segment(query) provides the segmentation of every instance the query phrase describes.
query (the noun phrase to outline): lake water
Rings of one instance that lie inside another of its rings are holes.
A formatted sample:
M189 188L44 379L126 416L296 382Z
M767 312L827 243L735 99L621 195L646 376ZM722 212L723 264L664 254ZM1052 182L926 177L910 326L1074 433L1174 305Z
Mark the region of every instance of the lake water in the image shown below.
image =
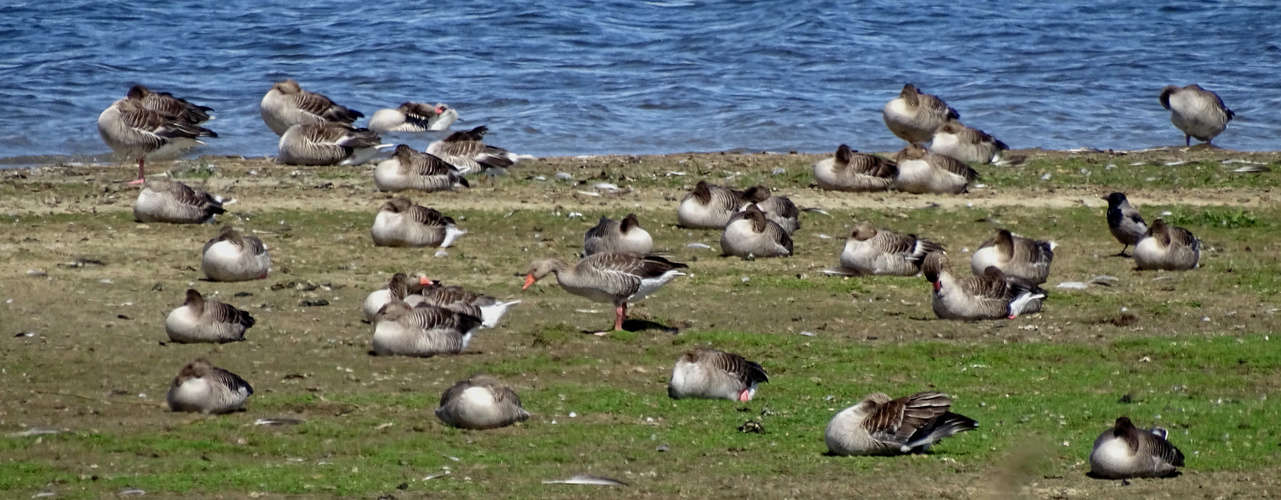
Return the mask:
M1281 7L1274 0L1157 2L1069 0L1051 2L749 1L636 2L532 1L499 6L459 0L342 2L338 1L284 2L258 0L115 2L70 0L27 2L9 0L0 10L0 157L36 155L94 156L108 151L96 132L96 116L136 82L215 108L217 119L206 125L221 134L198 152L209 154L275 155L277 138L258 117L258 102L274 81L289 77L365 114L409 100L450 103L464 118L453 129L488 124L490 143L536 156L618 153L645 154L736 149L823 152L845 143L862 150L896 150L903 145L883 126L879 109L908 81L948 101L967 124L985 130L1015 147L1130 149L1183 143L1156 98L1164 85L1197 83L1218 93L1238 117L1215 143L1236 150L1275 150L1281 133ZM430 137L388 138L424 148Z

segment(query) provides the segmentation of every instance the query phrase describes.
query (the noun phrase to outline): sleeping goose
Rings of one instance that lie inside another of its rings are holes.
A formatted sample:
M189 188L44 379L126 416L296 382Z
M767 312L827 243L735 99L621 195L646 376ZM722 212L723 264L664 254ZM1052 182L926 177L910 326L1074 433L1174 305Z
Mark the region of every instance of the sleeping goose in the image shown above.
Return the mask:
M1103 198L1109 203L1106 215L1110 232L1119 242L1123 243L1123 248L1117 256L1128 257L1124 250L1130 246L1136 246L1142 238L1147 234L1148 228L1140 213L1129 203L1124 193L1114 192Z
M725 227L721 236L720 243L724 255L745 258L762 258L790 256L793 251L793 242L784 229L776 223L768 219L756 205L749 205L746 209L733 215Z
M1158 98L1164 108L1171 111L1171 122L1185 134L1185 145L1190 146L1191 139L1195 138L1210 144L1212 139L1224 131L1236 114L1227 107L1216 93L1204 89L1195 83L1184 87L1166 86Z
M466 349L473 337L475 331L481 327L482 322L480 318L425 304L410 307L405 301L393 301L386 304L374 317L375 331L372 343L373 352L380 356L394 355L420 357L428 357L440 354L457 354Z
M136 220L143 223L156 222L183 224L199 224L211 221L216 215L225 213L221 197L211 195L203 191L197 190L177 181L154 177L146 181L133 207L133 212Z
M978 178L978 173L972 168L958 160L948 156L928 152L924 147L912 143L896 155L898 173L893 185L895 189L916 194L957 194L965 192L969 184Z
M905 235L886 230L878 230L867 222L862 222L853 229L840 256L841 271L854 275L914 276L919 273L922 262L929 253L946 251L941 245L909 234ZM846 274L839 272L832 274Z
M495 328L511 306L521 303L521 300L502 302L493 297L468 291L458 286L444 286L438 281L430 279L420 274L416 274L418 284L421 288L416 294L421 297L424 303L449 309L481 318L483 328Z
M790 199L784 196L772 195L769 189L763 186L754 186L744 191L743 196L745 200L756 205L765 214L766 218L778 224L789 236L800 229L799 217L801 212Z
M933 153L948 156L969 164L988 164L997 160L1002 152L1008 150L1009 146L1003 142L980 130L966 126L957 121L953 120L944 124L935 131L928 150Z
M1201 241L1186 229L1165 224L1162 219L1156 219L1143 237L1135 247L1133 257L1139 270L1190 270L1198 267Z
M897 165L892 161L877 156L856 152L843 143L838 148L833 158L824 159L815 164L813 173L816 183L821 189L838 191L861 192L883 191L889 189L897 173Z
M716 399L726 399L745 402L750 401L756 392L758 384L768 382L768 375L760 364L750 361L739 355L703 346L698 346L684 354L676 363L669 380L668 394L671 399L693 398Z
M242 410L247 398L255 392L245 380L233 373L211 365L206 359L200 358L183 366L176 378L174 378L166 395L166 400L171 411L213 414L224 414Z
M349 125L340 123L315 123L293 126L284 133L278 144L278 162L287 165L321 166L332 165L358 165L366 163L375 157L381 149L391 148L391 144L381 144L381 138L375 133L365 128L355 128Z
M678 207L678 225L685 228L706 229L723 229L732 215L740 211L743 207L752 202L745 198L744 192L708 183L700 180L693 189L683 198Z
M467 232L456 227L454 220L433 209L417 205L407 198L398 197L383 203L371 229L371 235L375 246L400 247L436 247L447 248Z
M203 144L199 137L219 137L215 132L153 110L147 109L141 100L126 98L116 101L100 114L97 123L100 136L113 151L125 159L138 162L138 177L127 184L137 185L145 183L145 160L158 161L175 158L190 148Z
M619 253L599 253L583 258L571 267L559 259L545 259L533 262L527 270L523 289L527 289L537 281L551 274L555 274L560 285L567 292L599 302L614 303L616 315L614 330L622 330L628 303L637 301L650 294L677 277L687 275L677 269L688 268L685 264L671 262L661 257ZM609 332L597 332L598 336Z
M988 267L983 274L958 278L952 271L944 252L930 252L922 265L922 271L928 281L933 285L932 309L940 319L973 320L1008 318L1013 319L1021 314L1038 312L1046 293L1026 279L1006 275L997 267Z
M363 319L371 323L379 310L387 304L393 301L405 301L410 307L425 302L425 297L416 293L422 289L417 284L416 280L411 280L405 273L395 273L386 286L368 294L362 304L361 308Z
M324 95L303 90L295 80L289 79L274 84L260 102L260 115L269 128L278 135L284 135L292 126L322 123L352 124L364 114L334 103Z
M644 229L640 227L637 216L633 213L629 213L620 221L615 221L603 215L598 224L586 232L584 238L584 256L600 253L631 253L645 255L653 252L654 245L651 235Z
M448 130L458 117L458 112L442 103L438 103L434 106L424 103L412 102L406 102L395 108L380 109L373 114L369 121L368 128L378 133L395 132L419 132Z
M1177 468L1184 466L1184 457L1180 450L1167 440L1168 432L1160 427L1149 430L1136 427L1128 417L1119 417L1112 428L1105 431L1096 439L1089 457L1092 475L1099 478L1116 479L1169 477L1177 474Z
M416 151L406 145L402 144L396 147L391 157L379 163L374 170L374 184L380 191L393 192L412 189L426 192L445 191L460 187L470 187L468 181L453 166L433 155Z
M1057 243L1036 240L1016 236L1004 229L999 229L994 238L984 241L974 253L971 259L971 269L974 275L982 275L989 266L995 266L1007 275L1022 278L1038 285L1046 282L1054 255L1053 250L1057 247Z
M140 101L145 108L156 111L166 116L175 118L192 125L198 125L210 120L214 117L208 113L214 110L210 107L195 105L184 99L175 97L171 94L166 92L154 92L142 85L135 85L126 93L129 99Z
M456 132L441 140L431 143L426 150L427 153L435 155L455 167L464 174L476 173L488 168L508 168L518 161L516 157L504 149L484 144L483 137L488 131L487 127L482 125L467 131Z
M504 427L527 420L530 415L523 407L517 393L491 376L477 373L467 380L457 382L443 393L438 407L435 412L438 418L448 426L465 429L482 430Z
M912 144L920 144L931 140L936 130L949 120L959 119L959 114L942 100L933 95L922 93L913 84L906 84L898 97L888 102L883 109L883 120L894 135Z
M830 454L842 456L893 455L925 452L934 444L947 437L978 428L978 423L972 419L949 411L953 399L946 394L935 392L924 392L892 400L884 393L873 393L859 403L836 414L826 428L825 439Z
M181 343L213 342L218 343L243 341L245 332L255 324L255 319L248 313L232 306L212 299L207 299L194 289L187 289L184 304L170 312L166 318L165 329L171 341Z
M257 236L243 236L230 226L224 226L216 237L210 240L203 246L201 268L206 277L212 281L229 282L262 279L267 277L271 262L267 248Z

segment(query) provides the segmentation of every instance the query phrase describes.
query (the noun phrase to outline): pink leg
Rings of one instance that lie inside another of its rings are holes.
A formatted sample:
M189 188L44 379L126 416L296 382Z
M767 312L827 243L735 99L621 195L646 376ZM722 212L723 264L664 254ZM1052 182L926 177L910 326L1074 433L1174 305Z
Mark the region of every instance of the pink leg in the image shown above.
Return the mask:
M138 177L134 180L127 183L127 185L140 185L145 183L145 172L144 163L145 159L138 159Z
M626 301L616 306L616 316L615 331L623 331L623 323L625 319L626 315L627 306Z

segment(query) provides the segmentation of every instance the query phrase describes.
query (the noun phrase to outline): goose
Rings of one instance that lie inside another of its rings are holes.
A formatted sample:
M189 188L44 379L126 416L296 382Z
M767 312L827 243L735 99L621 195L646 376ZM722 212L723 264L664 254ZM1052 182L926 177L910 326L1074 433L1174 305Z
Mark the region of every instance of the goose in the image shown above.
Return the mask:
M477 373L466 380L457 382L442 394L439 407L435 411L436 416L445 424L457 428L477 430L484 430L504 427L527 420L530 415L523 407L517 393L491 376Z
M989 266L995 266L1007 275L1022 278L1038 285L1046 282L1054 255L1053 251L1058 245L1053 241L1048 242L1019 237L1004 229L999 229L994 238L984 241L974 253L971 259L971 269L974 275L982 275Z
M952 271L944 252L932 252L927 255L922 265L922 271L928 281L933 285L932 309L940 319L971 320L994 319L1006 318L1013 319L1021 314L1038 312L1046 293L1026 279L1005 275L1000 269L993 266L986 269L984 274L958 278Z
M173 380L166 395L166 400L171 411L211 414L224 414L242 410L247 398L254 393L253 388L243 379L234 373L212 366L205 358L200 358L183 366L177 376Z
M894 189L916 194L958 194L966 192L968 185L979 177L978 173L971 167L952 157L931 153L921 146L913 144L908 146L897 154L898 173L893 184Z
M859 403L837 413L828 424L825 433L826 444L830 454L842 456L891 455L927 452L930 446L947 437L978 428L976 420L949 411L953 400L949 395L937 392L924 392L892 400L888 395L879 392L867 396Z
M1109 206L1106 213L1109 229L1111 233L1119 242L1123 243L1123 248L1117 256L1128 257L1124 251L1130 246L1136 246L1149 230L1140 213L1128 201L1124 193L1114 192L1103 198L1107 200Z
M912 144L920 144L931 140L939 127L949 120L959 119L959 113L947 105L944 101L933 95L923 93L915 86L909 83L902 88L899 97L888 102L883 109L883 119L886 125L894 135Z
M412 280L404 273L395 273L386 286L368 294L362 303L361 310L364 321L372 323L378 311L387 304L393 301L404 301L412 307L425 302L426 298L417 293L422 290L416 280Z
M133 85L127 93L127 97L132 100L140 101L146 109L150 109L168 117L172 117L192 125L199 125L214 118L208 113L214 110L210 107L195 105L182 98L177 98L166 92L154 92L142 85Z
M897 165L892 161L873 155L860 153L841 143L833 157L819 161L814 166L813 175L818 186L825 190L856 192L866 192L883 191L890 188L897 174Z
M243 236L230 226L224 226L216 237L210 240L203 246L201 268L207 279L212 281L229 282L263 279L267 277L271 262L267 247L255 236Z
M413 102L405 102L396 108L380 109L373 114L369 121L368 128L378 133L397 132L416 132L439 131L447 130L458 118L458 112L442 103L438 103L434 106L425 103Z
M1220 97L1216 93L1204 89L1195 83L1184 87L1179 87L1171 85L1164 88L1159 97L1160 102L1164 108L1171 111L1171 122L1185 134L1185 146L1190 146L1191 139L1195 138L1210 145L1212 139L1224 131L1236 114L1227 108Z
M724 255L745 258L764 258L790 256L793 251L793 242L784 229L776 223L768 219L756 205L749 205L746 209L733 215L722 232L720 243Z
M1169 477L1177 474L1177 468L1184 466L1184 457L1180 450L1167 440L1168 432L1164 429L1158 427L1148 430L1136 427L1128 417L1120 417L1115 420L1115 425L1098 436L1089 457L1092 475L1100 478L1115 479Z
M773 196L768 188L761 186L755 186L743 191L743 197L748 201L756 205L766 216L770 220L778 224L789 236L801 228L799 219L800 211L790 199L784 196Z
M199 141L200 137L219 137L213 131L146 108L140 100L125 98L116 101L99 115L97 124L100 135L104 141L116 154L129 160L138 162L138 177L127 185L139 185L145 183L145 164L146 160L159 161L175 158L187 150L206 143Z
M622 331L628 303L637 301L654 292L677 277L687 275L678 269L689 268L686 264L671 262L661 257L650 255L645 256L622 253L599 253L583 258L571 267L559 259L544 259L533 262L527 270L523 289L527 289L537 281L551 274L555 274L560 285L567 292L599 302L614 303L616 315L614 331ZM609 332L597 332L596 335L604 335Z
M931 241L919 238L911 234L905 235L886 230L878 230L867 222L861 222L852 230L840 256L841 273L828 273L832 274L914 276L920 272L921 265L928 253L945 251L944 247Z
M441 140L431 143L425 151L432 154L454 166L461 172L465 174L472 174L488 168L506 168L512 166L517 160L516 156L501 148L484 144L483 137L488 131L488 127L483 125L467 131L456 132Z
M194 289L187 289L184 304L170 312L166 318L165 329L171 341L179 343L189 343L208 342L219 343L243 341L245 332L255 324L255 319L248 313L233 306L211 299L207 299Z
M704 181L699 181L694 188L680 202L677 213L678 223L681 227L699 229L723 229L729 221L730 217L752 201L745 198L744 192L708 183Z
M644 229L640 227L637 216L633 213L629 213L620 221L615 221L603 215L597 225L587 231L584 236L584 256L600 253L630 253L644 255L652 253L654 248L653 240L650 234Z
M292 78L274 84L260 102L260 115L269 128L278 135L283 136L292 126L323 123L351 124L364 115L359 112L337 104L325 96L305 90Z
M214 216L225 213L222 198L190 187L180 182L155 177L147 180L133 206L133 213L137 221L145 223L156 222L182 224L200 224L213 221Z
M416 293L426 303L482 318L482 328L495 328L511 306L521 303L521 300L502 302L493 297L468 291L458 286L444 286L438 281L432 280L421 274L416 274L418 285L422 288Z
M446 191L461 187L470 188L469 182L452 165L431 154L417 152L407 145L399 144L395 149L391 157L379 163L374 170L374 182L378 190L386 192L396 192L406 190L417 190L425 192Z
M407 198L398 197L383 203L371 229L371 235L375 246L400 247L436 247L447 248L467 231L457 228L454 220L433 209L417 205Z
M428 357L440 354L457 354L466 349L473 337L475 331L481 327L482 319L439 307L423 304L412 306L403 301L393 301L386 304L374 317L375 331L372 344L374 354L380 356L394 355L420 357Z
M280 139L278 145L278 163L289 165L320 166L331 165L359 165L368 162L383 149L390 148L391 144L380 144L381 139L376 133L363 128L354 128L350 125L338 123L314 123L292 126Z
M693 398L716 399L725 399L744 402L751 401L755 394L759 383L769 382L769 376L759 363L747 360L742 356L703 346L698 346L684 354L676 363L669 380L668 394L671 399Z
M1165 224L1162 219L1156 219L1140 241L1136 244L1133 257L1139 270L1174 270L1181 271L1194 269L1199 266L1199 257L1202 242L1186 229Z
M968 164L987 164L997 161L1002 152L1009 150L1009 146L1003 142L980 130L966 126L958 121L953 120L945 123L936 130L932 138L929 148L930 153L940 154L951 157Z

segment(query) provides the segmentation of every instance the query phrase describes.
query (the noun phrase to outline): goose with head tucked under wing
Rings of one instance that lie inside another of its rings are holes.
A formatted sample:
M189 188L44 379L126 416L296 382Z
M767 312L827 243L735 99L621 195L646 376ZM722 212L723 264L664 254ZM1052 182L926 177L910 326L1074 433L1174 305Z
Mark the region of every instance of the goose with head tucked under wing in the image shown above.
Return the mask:
M998 319L1004 318L1013 319L1021 314L1038 312L1046 295L1044 291L1025 279L1006 275L996 267L988 267L983 274L958 278L952 271L945 252L932 252L927 255L922 265L922 272L933 287L932 296L932 309L940 319L969 320Z
M920 144L930 141L938 128L948 121L959 119L959 114L942 100L933 95L923 93L913 84L905 84L898 97L888 102L883 109L883 119L886 125L894 135L912 144Z
M883 191L890 188L897 174L897 166L894 161L870 154L860 153L843 144L838 147L833 158L821 160L814 165L813 175L817 184L821 189L852 192L866 192Z
M132 209L136 220L143 223L156 222L183 224L199 224L211 221L216 215L225 213L222 198L190 187L180 182L154 177L146 181Z
M404 102L399 107L382 109L375 112L370 118L368 128L378 133L395 132L416 132L439 131L447 130L458 118L457 111L442 103L438 103L434 106L425 103L413 102Z
M999 229L994 238L984 241L974 253L971 259L971 268L974 275L983 275L988 267L995 266L1007 275L1019 277L1038 285L1046 282L1054 255L1053 251L1058 245L1054 242L1040 241L1013 235L1009 230Z
M375 246L400 247L436 247L447 248L467 232L457 227L454 220L433 209L417 205L407 198L398 197L383 203L371 229L371 235Z
M783 228L773 221L769 220L764 213L755 205L749 205L746 209L733 215L722 232L720 243L724 255L745 258L751 257L756 258L783 257L792 255L793 243L791 238Z
M213 366L204 358L198 359L182 367L177 377L173 379L165 398L171 411L213 414L224 414L243 410L244 403L254 392L252 388L244 379L229 371Z
M388 303L395 301L405 301L411 307L425 302L425 298L417 293L423 289L418 285L417 280L410 279L405 273L395 273L386 286L368 294L362 304L361 308L363 319L371 323L379 310Z
M960 161L948 156L931 153L921 146L913 144L898 153L896 157L898 172L893 185L895 189L916 194L958 194L966 192L968 185L979 178L977 171Z
M230 282L262 279L267 277L271 262L267 248L257 236L243 236L230 226L224 226L216 237L208 241L202 250L201 270L210 281Z
M1168 432L1160 427L1149 430L1136 427L1128 417L1118 417L1114 426L1099 435L1094 444L1089 457L1092 477L1108 479L1153 478L1177 476L1178 467L1184 466L1184 457L1180 450L1167 440Z
M622 253L600 253L585 257L572 266L559 259L544 259L533 262L527 270L523 289L527 289L537 281L551 274L555 274L559 285L567 292L599 302L614 303L616 318L613 330L622 330L628 303L637 301L651 294L677 277L687 275L678 269L689 268L686 264L672 262L659 256ZM597 332L598 336L609 332Z
M116 101L100 114L97 123L100 135L106 144L118 155L128 160L138 162L138 177L127 184L137 185L145 183L145 164L147 160L158 161L175 158L187 150L203 143L199 137L219 137L215 132L174 117L146 108L140 99L125 98Z
M461 187L466 188L471 186L458 170L448 163L433 155L416 151L405 144L397 145L390 159L379 162L374 171L374 184L380 191L395 192L406 190L416 190L425 192L446 191Z
M996 161L1002 152L1010 149L1008 145L981 130L969 127L957 121L953 120L942 125L935 131L929 147L931 153L940 154L954 158L968 164L988 164Z
M770 381L768 375L760 364L746 359L740 355L726 352L704 346L698 346L684 354L676 363L669 380L668 394L671 399L693 398L718 399L747 402L753 398L759 384Z
M603 215L597 225L587 231L584 236L584 256L600 253L630 253L644 255L652 253L654 246L652 237L646 230L640 227L637 216L631 212L619 221L615 221Z
M207 342L220 343L242 341L247 330L255 324L255 319L248 313L228 304L204 297L196 289L187 289L184 304L170 312L166 317L165 330L170 340L179 343L192 343Z
M953 399L945 393L923 392L892 400L884 393L872 393L862 401L837 413L829 423L825 432L825 439L830 454L841 456L893 455L926 452L934 444L947 437L978 428L977 421L949 411Z
M678 207L677 217L679 226L686 228L703 229L723 229L731 217L752 201L746 199L744 192L721 186L710 184L705 181L699 181L693 189L683 198Z
M419 285L420 289L416 292L416 296L421 297L424 303L441 307L482 318L482 328L495 328L511 306L521 303L521 300L502 302L493 297L468 291L458 286L445 286L438 281L430 279L420 273L416 273L411 280Z
M260 115L269 128L278 135L283 136L292 126L324 123L351 124L364 115L359 112L337 104L324 95L304 90L294 79L288 79L274 84L260 102Z
M1166 224L1162 219L1156 219L1143 237L1135 247L1133 255L1138 270L1167 270L1182 271L1196 269L1199 265L1199 257L1202 245L1200 240L1186 229Z
M382 150L393 146L389 144L382 144L379 136L370 130L339 123L315 123L293 126L282 136L278 144L278 163L289 165L318 166L337 165L360 165L372 160Z
M493 377L485 374L475 374L466 380L457 382L443 393L438 407L434 412L440 420L451 427L476 430L485 430L503 427L527 420L530 415L523 407L517 393Z
M403 301L393 301L386 304L374 317L375 330L371 346L375 355L384 356L394 355L418 357L428 357L440 354L459 354L468 346L476 330L482 326L481 318L426 304L411 306Z
M488 130L487 126L482 125L467 131L454 132L444 139L431 143L425 151L430 154L435 155L455 167L464 174L476 173L489 168L509 168L519 160L507 150L486 144L482 141Z
M1114 192L1103 198L1109 203L1106 215L1110 232L1119 242L1123 243L1123 248L1117 256L1126 257L1125 250L1130 246L1136 246L1141 241L1148 231L1148 227L1137 209L1130 204L1124 193Z
M757 206L766 216L770 220L778 224L789 236L800 229L800 211L790 199L784 196L773 195L769 189L763 186L753 186L742 192L745 200Z
M1227 107L1216 93L1204 89L1195 83L1184 87L1166 86L1158 98L1164 108L1171 111L1171 122L1185 134L1185 145L1190 146L1191 139L1195 138L1210 145L1212 139L1224 131L1236 114Z
M132 86L127 93L127 97L141 102L145 108L156 111L166 116L172 117L192 125L199 125L214 118L208 113L214 110L212 108L193 104L184 99L175 97L171 94L166 92L154 92L141 84Z
M869 275L914 276L920 272L922 262L929 253L946 251L942 246L931 241L918 238L911 234L905 235L886 230L878 230L867 222L861 222L852 230L840 256L841 268L828 274L851 275Z

